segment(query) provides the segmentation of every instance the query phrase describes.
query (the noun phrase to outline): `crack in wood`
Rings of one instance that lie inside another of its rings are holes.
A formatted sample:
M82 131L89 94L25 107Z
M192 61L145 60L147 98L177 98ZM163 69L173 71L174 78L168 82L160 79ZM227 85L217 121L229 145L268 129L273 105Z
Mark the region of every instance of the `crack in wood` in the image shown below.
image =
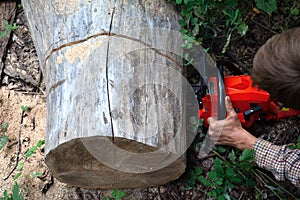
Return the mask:
M50 88L47 93L47 95L50 95L51 92L58 87L63 84L66 80L66 79L59 81L50 87Z
M114 134L113 121L111 113L111 106L109 90L109 83L108 66L109 68L108 64L109 60L108 56L109 56L110 41L110 37L109 38L107 45L106 62L106 72L107 90L108 104L108 108L110 116L111 125L112 139L112 143L114 143ZM111 15L110 27L109 28L109 29L108 35L109 37L111 33L113 21L114 14L115 8L113 8Z
M60 46L51 50L51 52L45 57L44 66L46 66L46 62L52 55L54 53L66 47L69 47L78 44L83 43L91 39L96 38L102 36L106 36L110 37L110 36L123 38L134 41L140 43L144 45L158 54L170 60L174 63L181 69L183 69L183 66L174 59L155 48L145 42L142 41L142 40L131 37L121 34L111 33L111 26L109 32L105 32L93 35L83 39L72 42L67 43ZM113 15L112 16L113 18ZM44 68L45 70L45 67Z

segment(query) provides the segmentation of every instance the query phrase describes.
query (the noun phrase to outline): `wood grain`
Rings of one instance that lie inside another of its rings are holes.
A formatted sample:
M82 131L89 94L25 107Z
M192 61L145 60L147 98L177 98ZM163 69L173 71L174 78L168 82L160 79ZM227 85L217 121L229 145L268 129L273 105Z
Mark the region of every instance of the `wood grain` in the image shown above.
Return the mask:
M55 176L61 181L73 185L89 188L128 188L145 187L163 184L178 178L185 170L185 135L181 125L184 115L181 102L182 96L180 69L178 65L182 58L176 54L182 48L179 39L165 34L163 30L179 30L178 20L179 16L173 5L164 0L146 1L134 0L112 1L83 1L79 0L67 1L56 0L52 1L32 0L22 2L29 21L31 31L45 78L47 93L47 104L46 163Z

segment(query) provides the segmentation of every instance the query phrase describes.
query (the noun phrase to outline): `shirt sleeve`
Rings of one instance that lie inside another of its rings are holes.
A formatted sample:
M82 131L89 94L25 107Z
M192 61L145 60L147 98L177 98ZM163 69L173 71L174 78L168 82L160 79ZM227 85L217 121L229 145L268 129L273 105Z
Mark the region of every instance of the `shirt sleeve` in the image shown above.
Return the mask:
M262 139L258 139L254 145L254 156L256 164L260 167L272 172L276 179L280 181L287 180L291 181L296 187L300 188L300 150L293 150L289 148L286 145L282 146L278 146L271 143Z

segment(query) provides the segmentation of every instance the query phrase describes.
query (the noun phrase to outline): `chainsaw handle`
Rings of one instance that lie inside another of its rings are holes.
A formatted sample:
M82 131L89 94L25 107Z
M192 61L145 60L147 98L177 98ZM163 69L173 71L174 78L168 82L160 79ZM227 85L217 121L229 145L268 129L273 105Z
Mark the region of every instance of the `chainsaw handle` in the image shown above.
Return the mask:
M224 79L223 66L220 62L219 64L217 64L218 71L217 75L218 89L217 88L218 94L218 114L217 118L218 120L222 120L225 119L226 115L225 97L226 94L225 93Z

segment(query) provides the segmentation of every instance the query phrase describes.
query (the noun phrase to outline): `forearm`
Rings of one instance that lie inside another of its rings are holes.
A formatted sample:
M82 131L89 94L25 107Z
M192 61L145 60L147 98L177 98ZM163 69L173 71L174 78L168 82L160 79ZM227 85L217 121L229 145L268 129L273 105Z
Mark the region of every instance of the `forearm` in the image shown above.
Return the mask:
M291 181L295 185L300 188L300 150L292 150L285 146L278 146L271 143L262 139L258 139L254 145L254 155L256 164L260 167L272 172L277 180L283 180L287 179Z

